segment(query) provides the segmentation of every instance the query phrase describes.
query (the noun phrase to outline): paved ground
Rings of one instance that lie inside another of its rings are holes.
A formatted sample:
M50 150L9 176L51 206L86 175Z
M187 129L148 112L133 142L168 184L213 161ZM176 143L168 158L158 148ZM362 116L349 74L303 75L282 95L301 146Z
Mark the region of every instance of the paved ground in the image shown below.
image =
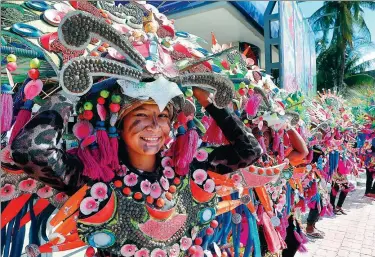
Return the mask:
M309 252L307 253L298 253L295 257L375 257L375 202L373 202L367 198L363 198L364 192L364 188L357 188L355 192L350 192L344 204L344 208L348 214L347 216L342 215L331 218L325 218L317 223L317 227L321 230L325 232L325 239L321 240L310 241L307 245Z

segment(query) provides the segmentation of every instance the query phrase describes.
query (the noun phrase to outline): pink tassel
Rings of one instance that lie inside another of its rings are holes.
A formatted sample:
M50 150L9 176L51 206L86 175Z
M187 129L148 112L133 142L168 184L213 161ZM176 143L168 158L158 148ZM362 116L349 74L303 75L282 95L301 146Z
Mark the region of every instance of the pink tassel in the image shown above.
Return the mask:
M289 137L287 133L284 133L283 137L283 141L284 145L289 146L290 145L290 141Z
M310 148L309 153L306 158L306 162L309 163L311 163L313 159L313 150L311 149Z
M312 201L308 203L308 208L310 209L314 209L316 204L316 201Z
M179 129L181 134L177 137L176 144L174 149L175 157L176 155L174 162L176 166L176 173L181 176L183 176L187 174L189 170L189 166L193 159L197 149L198 143L198 139L199 137L197 132L194 128L194 124L193 121L188 121L188 127L189 129L184 135L181 126Z
M327 207L325 205L322 209L321 214L320 212L320 217L324 217L326 215L327 211Z
M280 135L278 131L274 131L273 134L274 134L273 139L273 151L275 152L279 150L280 140Z
M95 160L100 160L100 153L97 145L93 146L95 147L90 148L91 153Z
M77 151L78 156L83 163L84 167L83 174L84 175L94 180L99 180L100 178L101 168L100 166L93 157L90 152L88 148L86 146L85 148L79 147L78 152Z
M100 104L97 104L97 112L100 118L100 120L104 122L106 120L107 112L104 106Z
M298 249L299 252L304 253L308 252L307 248L302 244L301 244Z
M13 99L11 94L11 90L10 92L7 92L3 89L2 88L2 93L0 97L0 102L2 107L1 114L1 133L6 132L10 130L13 116Z
M107 166L102 166L101 169L102 169L100 175L100 177L101 181L105 182L109 182L114 178L115 174L113 170Z
M99 128L96 133L97 141L99 147L100 157L101 155L100 162L101 166L105 166L109 165L111 161L111 157L110 152L112 151L108 135L104 128Z
M301 230L300 235L302 239L302 243L305 244L309 242L308 238L306 237L305 232L304 234Z
M256 94L252 94L254 95L250 96L248 101L247 102L245 110L246 110L247 114L251 116L255 116L257 114L258 110L259 107L262 99L260 95Z
M279 146L279 150L278 154L279 154L281 160L284 160L285 156L285 148L283 143L281 142Z
M117 136L111 136L110 139L110 143L112 151L111 152L111 161L110 165L112 169L116 170L116 171L120 169L119 159L118 154L118 140Z
M302 244L303 242L303 240L300 235L296 230L294 230L294 234L295 238L298 242L298 243Z
M223 133L219 126L217 124L215 120L211 117L209 119L209 126L205 134L202 139L203 139L203 141L208 143L220 145L227 144L229 143Z
M11 145L15 137L18 135L21 130L27 123L31 118L31 110L25 109L21 109L18 114L10 136L9 143Z
M211 122L209 117L205 115L205 116L202 117L201 121L207 131L208 127L209 129L210 123Z
M258 141L262 149L264 154L267 153L266 145L265 144L263 135L262 133L261 137L258 138Z

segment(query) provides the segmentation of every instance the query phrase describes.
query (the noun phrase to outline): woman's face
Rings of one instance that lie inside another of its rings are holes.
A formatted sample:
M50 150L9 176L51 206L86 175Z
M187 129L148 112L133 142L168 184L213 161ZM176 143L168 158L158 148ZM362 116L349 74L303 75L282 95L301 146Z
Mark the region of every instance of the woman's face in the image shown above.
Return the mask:
M124 118L123 123L122 138L129 150L142 155L154 155L160 151L164 144L167 137L169 136L171 123L169 113L166 108L163 112L160 112L158 106L155 104L144 104L127 114Z

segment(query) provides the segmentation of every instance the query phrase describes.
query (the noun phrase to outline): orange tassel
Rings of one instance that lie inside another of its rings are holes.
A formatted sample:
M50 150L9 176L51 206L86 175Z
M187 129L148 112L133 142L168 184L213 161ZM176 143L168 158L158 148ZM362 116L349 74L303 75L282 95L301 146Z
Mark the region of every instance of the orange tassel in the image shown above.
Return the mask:
M77 224L76 220L78 217L78 211L72 215L67 219L58 227L57 228L54 232L54 233L58 233L65 236L72 232L72 231L76 229L76 224Z
M207 172L211 179L214 180L215 184L216 185L220 185L225 186L223 185L230 187L234 187L235 185L233 181L233 180L228 177L224 175L218 174L214 172L210 171Z
M234 210L237 207L242 204L241 200L225 200L227 201L222 201L217 204L217 209L216 216L220 215L227 212Z
M294 168L293 172L294 171L296 173L305 173L306 169L306 167L297 167L299 168Z
M287 147L289 148L285 149L285 153L284 151L286 158L293 150L293 148L291 147Z
M247 205L248 208L252 214L255 214L256 212L255 207L251 199L250 199L249 203Z
M72 215L73 213L77 211L79 207L81 202L85 196L86 192L89 188L89 186L85 185L84 186L66 201L66 202L58 212L52 219L49 223L53 226L56 226L61 222Z
M40 214L49 204L49 201L46 199L38 199L36 203L34 204L33 208L35 215L36 216ZM30 212L27 212L21 220L20 223L20 228L26 224L31 220Z
M272 212L271 201L270 203L270 198L264 186L255 188L254 189L260 201L266 212Z
M24 206L31 196L31 194L24 194L12 200L11 200L4 210L2 211L1 216L1 229L7 225L20 211Z
M87 244L81 240L80 239L77 233L65 237L64 243L58 244L59 240L58 238L54 239L47 243L39 247L40 254L41 253L47 253L56 252L56 248L60 251L64 251L73 249L84 246Z

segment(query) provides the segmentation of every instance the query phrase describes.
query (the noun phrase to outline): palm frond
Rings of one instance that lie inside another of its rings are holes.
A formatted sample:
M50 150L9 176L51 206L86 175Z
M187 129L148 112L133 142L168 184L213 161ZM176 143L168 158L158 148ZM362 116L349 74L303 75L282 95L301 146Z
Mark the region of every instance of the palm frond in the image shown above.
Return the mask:
M352 67L348 71L348 73L352 74L361 73L366 71L370 68L375 66L375 59L372 59L365 61L358 64Z
M360 6L364 8L367 8L371 10L375 10L375 2L371 1L359 1Z
M356 35L369 41L371 41L371 33L367 26L367 25L363 17L364 16L360 16L356 22L355 21L355 26L357 30L357 31Z
M345 78L345 83L350 87L367 85L368 86L372 85L373 87L375 84L375 78L369 75L365 74L358 74Z

